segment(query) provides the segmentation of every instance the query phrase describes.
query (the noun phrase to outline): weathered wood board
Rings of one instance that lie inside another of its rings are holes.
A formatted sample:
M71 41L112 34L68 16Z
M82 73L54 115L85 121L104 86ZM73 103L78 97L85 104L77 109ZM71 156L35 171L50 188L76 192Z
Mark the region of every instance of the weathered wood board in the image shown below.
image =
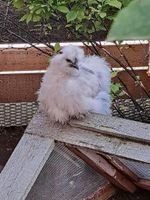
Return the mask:
M69 149L77 155L86 162L94 169L101 174L105 176L104 177L108 178L112 183L120 188L132 193L136 190L136 186L122 174L106 160L100 155L99 155L94 152L93 151L81 148L74 148L70 147Z
M6 165L2 171L0 175L0 200L25 200L26 197L39 174L46 161L53 150L54 146L54 140L49 138L43 138L38 136L34 136L25 134L20 141Z
M145 124L141 124L141 128L140 130L144 131L143 135L144 141L140 142L141 137L139 134L135 135L135 131L139 129L138 122L128 121L130 120L125 120L121 121L120 128L117 124L116 129L111 128L107 127L105 132L104 129L105 124L103 124L103 127L99 127L93 131L93 127L88 127L83 129L83 126L79 128L68 125L62 127L62 126L58 124L54 124L50 123L48 116L44 113L38 112L33 118L26 131L26 133L36 135L40 135L40 136L53 138L55 140L73 145L90 148L102 152L139 161L147 163L150 163L150 151L149 138L147 134L149 135L149 125ZM98 121L104 121L108 127L107 121L114 119L114 127L118 118L119 122L121 120L119 118L106 117L102 115L91 114L90 119L86 118L85 123L87 119L90 123L91 118L95 119L98 118ZM130 135L129 127L135 128L131 132L130 140L128 140L127 136ZM77 122L72 122L71 125L77 125ZM83 123L84 121L79 121L78 124ZM123 127L123 121L127 122ZM132 125L133 123L137 123L137 127L134 125L136 124ZM121 136L121 131L123 129L123 133ZM108 120L105 122L106 118ZM126 136L124 138L123 134ZM147 144L143 144L143 142L146 143Z
M150 144L150 124L143 123L135 121L133 121L121 118L103 115L93 114L89 114L82 120L74 120L70 122L71 126L76 127L87 130L95 131L95 132L110 136L129 140L133 141L142 142L146 144Z

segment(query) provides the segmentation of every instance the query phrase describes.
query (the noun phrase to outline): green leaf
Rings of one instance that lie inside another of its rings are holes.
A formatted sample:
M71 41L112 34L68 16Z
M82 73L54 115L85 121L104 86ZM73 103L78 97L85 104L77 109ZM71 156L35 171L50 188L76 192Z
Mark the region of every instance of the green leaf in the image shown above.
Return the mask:
M31 13L27 15L26 20L27 25L32 19L32 14Z
M41 20L41 16L37 15L34 15L32 19L33 22L39 22Z
M115 83L111 85L111 91L114 93L118 93L122 87L121 86L119 83Z
M99 3L95 0L88 0L88 5L97 4Z
M117 76L118 75L118 71L112 71L111 74L111 78L113 78Z
M96 31L97 31L101 30L102 24L101 26L101 21L95 21L95 25Z
M24 1L22 0L16 0L18 1L14 1L13 4L15 8L20 9L24 6Z
M107 13L106 15L106 12L100 12L100 17L102 18L106 17Z
M78 11L76 10L71 10L71 11L67 13L66 18L67 18L67 22L68 22L72 21L76 19L78 15Z
M140 39L150 39L150 10L149 12L150 4L150 0L134 0L125 8L121 11L115 19L107 38L110 41L118 40L122 40L129 39L127 40Z
M65 6L58 6L57 9L58 10L63 13L68 13L69 11L69 9Z
M122 4L121 3L120 1L116 0L106 0L106 3L104 3L113 7L115 7L119 9L121 9Z
M26 14L22 17L21 18L19 21L25 21L27 18L29 14Z
M82 27L82 24L77 24L75 28L77 30L81 29L79 28Z
M54 51L57 53L61 48L60 43L56 43L54 47Z

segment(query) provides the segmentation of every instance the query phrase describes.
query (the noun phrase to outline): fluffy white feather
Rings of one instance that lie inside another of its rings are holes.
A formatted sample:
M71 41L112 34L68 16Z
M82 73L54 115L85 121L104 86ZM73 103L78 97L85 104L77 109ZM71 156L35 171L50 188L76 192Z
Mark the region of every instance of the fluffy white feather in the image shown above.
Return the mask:
M52 59L47 71L43 78L40 89L38 93L38 100L40 104L40 109L46 111L53 122L57 121L61 123L65 123L67 121L72 117L77 117L88 112L94 112L102 114L111 114L110 105L111 107L110 93L111 77L110 70L109 66L105 60L97 56L85 56L84 52L81 48L71 45L65 47L61 50L60 54L55 55Z

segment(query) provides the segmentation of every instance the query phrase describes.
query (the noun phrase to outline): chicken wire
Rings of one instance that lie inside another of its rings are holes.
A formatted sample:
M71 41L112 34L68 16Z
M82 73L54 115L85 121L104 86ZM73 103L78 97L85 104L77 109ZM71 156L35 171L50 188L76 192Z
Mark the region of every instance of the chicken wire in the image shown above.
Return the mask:
M36 111L37 111L38 105L36 102L21 102L19 103L0 103L0 126L4 127L17 126L26 126L32 118ZM150 118L149 120L150 112L150 99L138 100L137 101L146 111L146 115L143 114L144 113L139 113L139 111L135 108L134 103L130 100L125 100L121 99L117 101L117 103L123 113L125 117L125 118L139 121L143 120L145 122L150 123ZM119 113L114 109L113 111L113 115L116 116L120 117ZM142 114L142 119L141 120L141 116Z
M83 161L76 156L75 154L70 151L62 144L56 143L54 150L49 158L46 163L44 167L36 181L26 199L27 200L81 200L85 199L89 197L102 186L107 185L108 181L106 179L96 172Z

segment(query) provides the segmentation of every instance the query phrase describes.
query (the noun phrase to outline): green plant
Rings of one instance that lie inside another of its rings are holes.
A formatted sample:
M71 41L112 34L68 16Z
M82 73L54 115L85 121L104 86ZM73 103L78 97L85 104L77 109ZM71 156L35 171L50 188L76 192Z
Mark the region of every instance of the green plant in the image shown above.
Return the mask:
M150 1L148 0L134 0L134 1L130 3L127 7L122 10L115 19L111 29L108 35L108 40L115 40L134 39L150 39L150 10L149 12L150 5Z
M105 22L109 25L112 20L116 15L120 9L128 5L131 0L46 0L48 1L42 0L12 0L14 7L18 9L24 9L25 13L21 19L21 21L26 21L27 23L31 22L41 22L45 24L48 30L51 30L53 27L52 20L59 22L58 30L61 26L65 26L75 37L80 38L82 35L85 40L92 39L92 34L98 31L107 29Z

